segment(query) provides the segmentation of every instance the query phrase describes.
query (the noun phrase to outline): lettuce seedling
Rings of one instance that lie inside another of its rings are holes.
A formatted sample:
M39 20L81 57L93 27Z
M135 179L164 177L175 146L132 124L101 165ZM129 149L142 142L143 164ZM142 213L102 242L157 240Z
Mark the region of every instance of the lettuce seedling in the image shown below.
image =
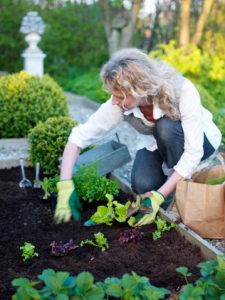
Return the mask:
M162 220L161 218L157 217L157 219L155 221L156 227L157 225L157 230L154 231L152 235L153 236L153 240L157 240L157 239L161 238L163 232L169 231L177 225L173 223L172 224L171 223L169 227L166 222L167 221Z
M118 222L125 222L127 218L127 212L128 208L130 205L130 201L126 202L124 205L122 204L117 201L113 201L113 195L109 194L105 195L108 201L106 206L102 205L97 207L97 211L91 216L91 220L97 224L101 224L112 225L112 222L115 218Z
M66 256L70 251L74 250L79 247L79 246L75 244L73 240L72 239L68 241L70 242L64 243L62 241L58 242L53 241L50 245L51 249L51 255L54 256Z
M104 252L107 248L108 250L109 246L107 242L107 240L104 235L103 233L99 232L95 234L94 233L95 238L95 242L92 242L94 241L88 239L83 241L81 241L80 246L83 247L85 245L90 245L101 248L101 250Z
M28 260L29 260L34 257L38 257L38 253L36 252L35 251L35 246L30 243L26 242L25 241L24 246L19 247L21 248L19 249L22 250L22 254L21 255L22 257L24 262Z
M140 229L141 228L132 228L134 229L130 229L124 230L124 231L120 233L119 240L118 238L119 242L120 242L124 244L129 242L133 240L134 241L138 241L142 239L144 235L143 231L142 233Z

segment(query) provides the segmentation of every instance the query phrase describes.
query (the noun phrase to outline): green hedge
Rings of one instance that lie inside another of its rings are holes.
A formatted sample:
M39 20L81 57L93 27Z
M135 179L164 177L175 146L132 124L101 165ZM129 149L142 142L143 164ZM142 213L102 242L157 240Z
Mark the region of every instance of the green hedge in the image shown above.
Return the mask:
M0 138L14 138L25 137L30 129L34 127L39 121L44 121L51 117L64 116L68 116L67 100L62 89L58 85L50 76L46 75L42 78L30 75L22 70L20 73L17 73L0 77Z

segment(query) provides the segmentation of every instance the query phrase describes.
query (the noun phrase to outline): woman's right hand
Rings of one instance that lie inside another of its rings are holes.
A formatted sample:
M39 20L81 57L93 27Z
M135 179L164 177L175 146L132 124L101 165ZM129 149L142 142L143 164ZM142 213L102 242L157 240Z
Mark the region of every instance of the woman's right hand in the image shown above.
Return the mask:
M57 203L55 212L54 217L55 221L58 225L58 223L66 222L70 221L72 215L73 215L74 219L78 221L80 220L80 211L82 208L80 202L79 197L76 191L75 190L74 184L72 180L64 180L57 183L57 188L58 192Z

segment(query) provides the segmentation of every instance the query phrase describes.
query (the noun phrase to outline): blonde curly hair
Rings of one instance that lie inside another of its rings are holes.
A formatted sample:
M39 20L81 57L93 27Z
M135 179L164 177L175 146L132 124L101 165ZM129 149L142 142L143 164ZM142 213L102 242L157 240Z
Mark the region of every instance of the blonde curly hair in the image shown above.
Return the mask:
M108 83L114 90L119 91L126 97L126 95L131 95L138 100L143 98L150 103L158 104L158 105L168 117L174 120L180 120L179 101L180 93L184 78L172 67L165 62L161 62L151 59L147 54L136 48L129 48L117 51L111 58L102 68L100 74L102 80L105 85Z

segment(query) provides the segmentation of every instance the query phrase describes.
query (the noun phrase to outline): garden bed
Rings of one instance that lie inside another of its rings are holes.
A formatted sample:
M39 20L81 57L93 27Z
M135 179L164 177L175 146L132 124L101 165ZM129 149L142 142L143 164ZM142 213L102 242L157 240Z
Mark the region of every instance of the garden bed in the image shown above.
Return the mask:
M82 271L88 271L92 273L96 280L102 280L110 276L120 277L125 273L133 271L142 276L147 276L154 285L176 291L185 283L183 278L174 270L180 266L186 266L193 274L189 282L194 282L199 276L199 271L196 265L203 260L198 247L194 246L186 240L175 230L166 233L159 239L153 242L152 233L156 228L154 224L140 228L145 235L143 239L137 242L131 242L127 244L121 244L118 240L120 232L130 227L126 224L114 223L113 226L100 225L93 227L84 227L83 224L95 210L93 206L86 205L80 222L73 221L69 223L57 225L53 223L53 212L49 202L41 199L43 192L39 189L21 189L18 184L21 178L19 167L8 170L0 170L0 228L1 232L0 241L0 299L9 300L15 290L10 283L12 279L22 277L34 279L46 268L51 268L57 271L69 271L73 276ZM98 248L87 246L76 249L63 257L51 257L49 244L53 241L58 241L68 242L71 238L77 244L86 239L93 239L96 232L102 232L108 240L109 249L103 252ZM26 241L35 245L38 257L26 262L22 261L20 248ZM27 167L26 174L29 179L34 178L34 170Z

